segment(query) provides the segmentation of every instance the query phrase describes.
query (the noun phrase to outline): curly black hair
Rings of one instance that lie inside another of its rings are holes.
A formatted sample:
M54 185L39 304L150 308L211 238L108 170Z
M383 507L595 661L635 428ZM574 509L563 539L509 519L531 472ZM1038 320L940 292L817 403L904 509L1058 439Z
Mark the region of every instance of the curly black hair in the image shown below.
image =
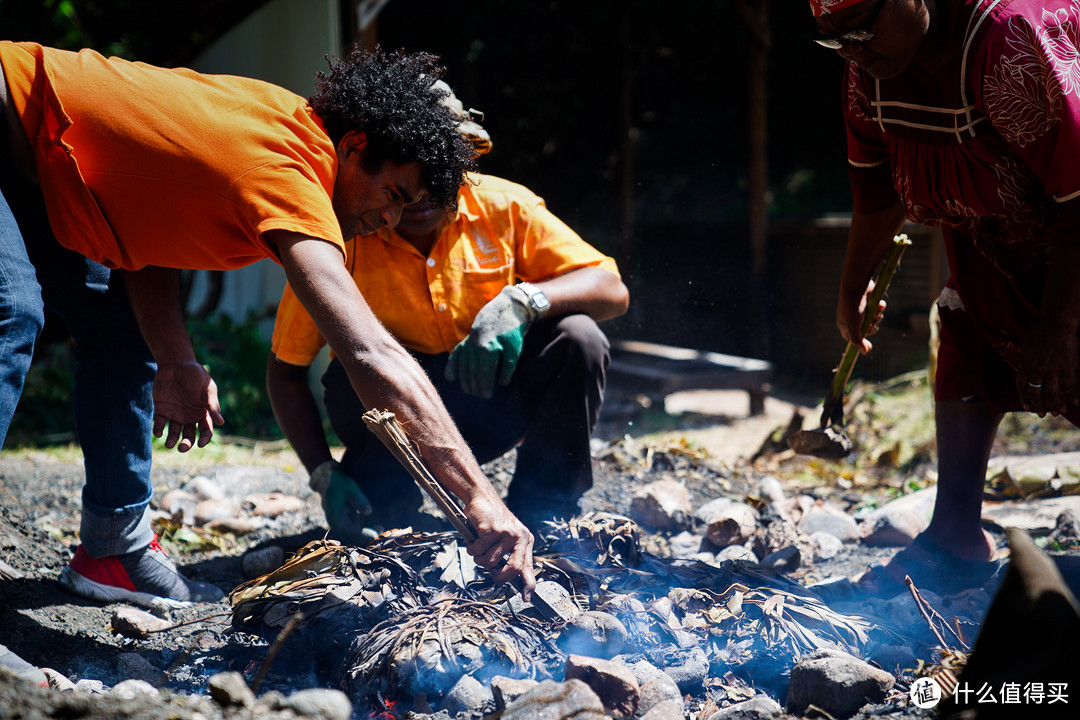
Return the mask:
M407 53L400 50L387 53L378 47L369 53L354 45L347 59L331 61L329 72L317 72L315 91L308 100L335 144L350 130L363 131L367 138L367 165L374 168L388 160L400 165L416 162L421 165L423 180L433 203L454 210L459 188L465 182L465 172L475 169L475 153L470 142L458 130L458 120L443 103L446 92L433 89L431 85L445 73L436 56L424 52Z

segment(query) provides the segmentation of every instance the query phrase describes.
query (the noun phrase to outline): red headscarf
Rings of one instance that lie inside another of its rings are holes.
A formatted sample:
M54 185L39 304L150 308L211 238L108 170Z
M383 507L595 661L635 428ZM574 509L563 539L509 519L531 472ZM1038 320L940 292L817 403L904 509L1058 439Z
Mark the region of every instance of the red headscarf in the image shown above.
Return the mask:
M863 1L864 0L810 0L810 4L812 12L815 17L831 13Z

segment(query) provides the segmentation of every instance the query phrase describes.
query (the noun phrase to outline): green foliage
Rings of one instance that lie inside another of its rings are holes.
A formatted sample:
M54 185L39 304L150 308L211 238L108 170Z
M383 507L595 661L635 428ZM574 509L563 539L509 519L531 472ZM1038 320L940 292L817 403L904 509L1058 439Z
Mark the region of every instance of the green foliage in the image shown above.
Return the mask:
M187 322L198 360L207 368L217 385L221 410L226 422L222 429L226 434L258 439L280 439L282 435L274 418L265 387L265 367L271 344L263 338L255 318L250 316L241 324L224 315L218 315L204 320L192 319Z
M265 389L265 367L270 345L263 337L254 317L239 324L227 316L220 315L204 320L190 320L188 324L197 358L207 367L218 387L220 405L227 424L219 429L225 434L261 440L276 440L282 437L273 415ZM73 395L75 360L70 340L39 344L30 370L27 375L22 396L10 428L8 446L43 446L71 442L75 437L73 410Z

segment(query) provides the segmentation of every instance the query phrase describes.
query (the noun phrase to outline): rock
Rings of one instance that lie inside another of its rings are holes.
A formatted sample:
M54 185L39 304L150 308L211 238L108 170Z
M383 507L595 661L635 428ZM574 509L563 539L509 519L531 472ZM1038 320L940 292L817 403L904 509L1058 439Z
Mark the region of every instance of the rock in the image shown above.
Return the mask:
M556 582L547 580L539 580L536 585L531 603L535 606L539 604L547 609L544 617L551 618L559 617L564 621L569 621L577 617L582 613L581 609L562 585Z
M61 692L70 692L76 689L75 683L55 669L44 667L40 669L46 677L49 688Z
M269 691L258 697L258 703L271 710L279 710L283 708L287 698L279 691Z
M139 653L121 653L117 659L117 672L120 677L131 679L140 680L153 685L161 681L164 674L162 670Z
M686 717L684 709L683 701L665 700L654 705L646 712L642 715L640 720L682 720Z
M253 494L244 498L245 504L251 505L250 513L255 516L273 518L288 512L300 512L306 508L307 503L300 498L282 493L275 492L266 494Z
M1002 528L1015 527L1023 529L1034 535L1046 535L1057 526L1057 518L1064 512L1069 510L1080 514L1080 495L1014 502L992 503L985 504L982 511L982 517Z
M753 564L757 564L759 561L755 554L743 545L729 545L715 554L715 563L735 560Z
M682 712L683 702L683 696L674 680L668 675L661 671L657 677L643 684L639 681L640 689L638 707L639 712L646 713L658 704L666 702L678 703L679 711Z
M638 708L640 689L632 672L623 665L606 660L578 655L569 655L566 661L564 680L580 680L586 683L600 698L606 710L615 718L628 718L634 715Z
M283 549L276 545L270 545L263 548L249 550L242 556L241 567L245 576L252 579L266 574L278 568L283 564L285 554Z
M185 493L195 497L199 500L219 500L226 497L222 483L216 482L205 476L195 476L184 485L182 489Z
M312 688L298 691L286 697L280 703L281 709L290 709L299 716L320 718L320 720L349 720L352 715L352 704L349 698L344 692L334 689Z
M447 692L439 708L449 713L452 717L464 713L475 712L494 702L493 690L483 685L471 675L465 674ZM347 716L342 720L349 720Z
M146 639L154 632L160 632L172 627L173 623L142 610L127 605L119 607L115 610L111 619L111 628L113 632L124 637L139 639Z
M798 529L807 535L819 532L824 532L835 536L845 543L856 542L860 537L858 524L854 518L842 510L828 503L812 505L804 514L798 525Z
M81 679L75 683L75 690L81 692L91 695L102 695L105 691L105 687L103 682L99 680L87 679Z
M683 527L690 512L690 495L686 487L680 482L668 478L647 484L636 492L631 500L629 515L642 526L657 530L675 530Z
M672 558L679 559L692 559L702 551L702 544L705 538L687 531L684 531L671 537L669 541L669 553Z
M685 650L678 656L671 657L668 665L664 670L675 682L683 694L693 694L701 689L708 674L710 665L708 657L700 647Z
M906 668L916 667L916 658L911 648L902 644L897 645L881 645L874 649L871 659L885 670L894 670L898 675Z
M695 516L707 525L706 538L720 549L733 544L742 544L752 537L758 525L759 515L758 511L748 504L731 500L727 498L717 498L704 504L696 511Z
M764 557L760 562L761 567L765 569L780 572L792 572L798 569L801 564L801 553L796 546L792 545L780 549Z
M490 685L495 705L495 712L501 712L511 703L539 685L538 681L531 679L510 678L503 676L496 676L491 679Z
M659 678L664 677L668 677L665 672L646 660L640 659L640 656L633 656L625 655L613 658L612 661L620 664L630 669L640 688Z
M255 703L255 696L240 673L231 671L216 674L209 679L207 685L211 698L220 706L224 708L240 707L247 708L253 707Z
M235 535L245 535L261 529L266 526L267 522L265 518L253 517L225 517L205 523L204 528L210 531L223 534L228 533Z
M925 530L928 524L923 517L914 511L902 508L895 508L870 520L865 520L860 526L860 533L863 543L872 546L882 547L895 546L906 546L920 533Z
M628 633L624 624L616 616L600 611L586 611L567 623L563 628L556 642L559 648L567 654L577 654L600 658L609 659L619 654L626 645Z
M810 552L812 561L816 562L833 558L839 554L843 547L843 541L836 536L828 533L820 532L815 532L808 537L807 542Z
M197 506L195 512L195 524L201 526L205 525L213 521L237 517L241 511L241 505L239 500L231 498L211 498L200 502Z
M110 690L108 694L119 698L126 699L134 698L140 696L148 696L153 697L161 694L153 685L145 681L136 679L128 679L119 683Z
M500 720L562 720L567 717L576 720L610 720L604 710L603 702L585 682L574 679L561 683L550 680L541 681L537 687L521 696L508 705Z
M764 694L722 709L708 716L707 720L782 720L788 716L776 701Z
M798 716L804 715L811 704L841 720L852 717L866 703L881 703L896 680L892 675L844 652L834 650L822 649L805 656L792 668L786 703L787 711Z
M760 498L772 504L780 503L787 499L785 490L782 482L777 478L773 476L762 476L757 482L757 492Z
M201 499L197 496L184 490L177 489L168 492L160 499L159 508L170 515L174 520L178 520L182 524L192 525L194 521L196 508Z

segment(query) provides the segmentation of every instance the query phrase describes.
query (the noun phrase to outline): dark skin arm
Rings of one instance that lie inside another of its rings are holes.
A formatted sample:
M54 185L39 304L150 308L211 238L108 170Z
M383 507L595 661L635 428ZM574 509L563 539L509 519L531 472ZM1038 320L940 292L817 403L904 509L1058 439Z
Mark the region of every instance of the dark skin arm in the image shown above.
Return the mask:
M862 318L867 309L868 298L874 287L872 279L874 271L891 246L892 240L903 226L905 219L903 206L898 204L878 212L866 214L858 213L853 214L840 285L837 308L837 325L844 339L856 345L864 355L871 350L872 344L862 335L861 328ZM868 334L874 334L886 307L883 300L877 309L875 319Z
M391 411L416 443L422 458L443 485L464 502L465 512L479 537L467 548L478 564L489 569L503 566L492 574L496 582L504 582L520 575L528 595L535 585L532 567L533 536L505 506L481 470L424 372L412 357L376 319L343 264L340 249L329 243L289 231L268 232L265 239L275 247L291 287L344 367L363 406Z
M223 424L216 387L211 377L197 361L184 321L179 299L179 270L156 267L147 267L137 271L124 271L124 280L131 305L142 334L158 365L153 387L154 407L153 433L159 438L168 427L165 446L185 452L195 446L204 447L212 437L214 424Z
M598 322L621 316L626 312L629 304L629 291L619 277L603 269L588 267L571 271L547 281L533 283L545 293L551 303L550 314L555 316L576 313L585 313Z
M321 423L321 416L314 396L308 383L309 367L293 365L279 360L274 353L270 353L266 371L268 393L275 416L282 431L309 474L326 461L333 459Z

